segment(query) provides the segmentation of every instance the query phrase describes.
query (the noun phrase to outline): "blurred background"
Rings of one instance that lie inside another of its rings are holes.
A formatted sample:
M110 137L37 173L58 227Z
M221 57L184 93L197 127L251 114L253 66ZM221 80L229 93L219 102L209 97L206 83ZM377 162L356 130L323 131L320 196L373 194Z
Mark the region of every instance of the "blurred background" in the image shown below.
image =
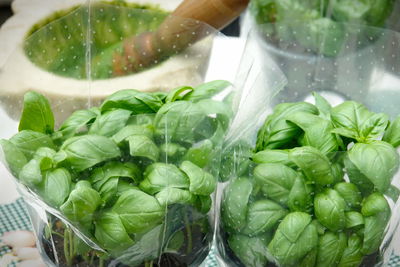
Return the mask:
M12 15L11 9L10 6L10 2L12 1L6 0L1 0L0 3L0 24L4 23L5 20Z
M0 0L0 25L4 23L12 14L11 8L10 6L11 0ZM229 25L222 30L223 33L228 36L239 36L240 31L239 26L239 19L236 19Z

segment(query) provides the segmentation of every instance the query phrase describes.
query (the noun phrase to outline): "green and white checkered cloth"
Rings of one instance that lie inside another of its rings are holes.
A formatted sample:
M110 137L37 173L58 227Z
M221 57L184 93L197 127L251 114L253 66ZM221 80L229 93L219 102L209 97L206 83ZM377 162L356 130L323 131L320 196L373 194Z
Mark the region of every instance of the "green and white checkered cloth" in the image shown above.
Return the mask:
M26 209L25 204L22 197L15 202L10 204L4 205L0 205L0 237L6 232L18 230L27 230L31 231L31 223ZM7 247L0 247L0 257L12 251ZM14 263L8 267L14 267L15 265ZM1 267L6 267L4 266L0 266Z
M22 199L18 199L17 201L11 204L5 205L0 205L0 236L4 233L9 231L20 230L31 230L31 225L30 221L25 205L24 201ZM205 267L217 267L218 265L215 256L215 249L212 249L205 262ZM400 267L400 257L393 255L389 264L388 267ZM0 248L0 257L5 254L10 252L10 250L4 247L5 248Z

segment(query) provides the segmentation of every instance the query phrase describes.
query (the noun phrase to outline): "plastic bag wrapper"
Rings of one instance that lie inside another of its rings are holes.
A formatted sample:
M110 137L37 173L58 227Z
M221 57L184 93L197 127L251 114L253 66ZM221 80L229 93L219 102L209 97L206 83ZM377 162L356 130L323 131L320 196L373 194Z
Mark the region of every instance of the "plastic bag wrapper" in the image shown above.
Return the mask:
M218 81L202 84L202 77L214 37L219 35L218 31L196 21L168 16L166 12L121 6L122 2L112 4L95 3L56 13L39 28L33 28L27 38L9 58L0 74L2 99L1 106L11 117L20 119L18 129L11 138L1 140L2 160L14 176L20 192L28 205L39 248L43 258L48 266L198 266L209 253L214 230L214 196L219 168L222 139L233 115L231 100L236 91L228 82ZM148 51L148 44L157 49Z
M367 30L368 26L393 30L398 32L400 28L398 17L400 10L400 2L389 0L367 2L363 1L339 1L321 0L305 2L296 0L274 1L252 0L241 22L241 35L246 37L250 29L264 25L268 25L269 35L276 40L289 43L296 46L295 50L303 55L305 51L322 55L326 57L325 64L330 65L332 64L330 57L336 58L337 52L334 43L340 44L341 40L349 40L348 34L355 34L351 32L354 27L358 30ZM391 62L386 66L398 65L398 60L392 56L394 50L386 49L387 54L383 56ZM325 45L321 46L317 41L323 38L326 39ZM372 54L366 50L363 56L371 56ZM367 58L365 62L369 62L373 59ZM363 36L371 35L368 33L362 33ZM367 41L361 40L363 46ZM278 25L277 29L270 25ZM387 71L394 71L389 68ZM303 61L308 58L302 58ZM392 41L396 42L396 38Z
M4 102L3 106L10 116L15 119L19 118L21 107L21 100L24 93L29 90L35 90L44 94L67 115L77 109L85 107L89 103L95 106L112 93L120 89L133 88L142 91L166 91L181 85L195 86L201 83L204 78L216 30L195 21L170 16L165 20L169 13L179 4L181 0L167 1L123 1L51 1L48 9L43 7L43 2L34 4L19 0L12 4L17 13L3 26L0 32L2 40L0 62L1 67L0 82L0 100ZM24 10L23 6L28 6L30 10Z
M227 135L234 138L231 147L223 155L220 176L227 181L222 188L216 240L218 251L218 259L221 266L386 266L396 249L396 233L399 221L399 139L394 137L399 135L399 109L398 105L400 78L398 65L389 58L396 57L400 46L400 35L392 31L368 27L344 26L346 38L334 45L337 49L336 55L328 58L321 54L304 50L294 43L272 38L267 29L281 29L290 35L301 34L307 40L308 36L304 30L307 25L300 25L294 30L279 24L264 25L249 32L237 82L240 86L250 84L253 91L258 91L270 96L263 109L251 112L243 121L244 127L231 128ZM271 79L282 76L288 80L281 88L271 86ZM322 48L332 37L328 35L323 35L313 41ZM255 96L243 109L249 109L259 100ZM256 114L269 115L262 122ZM388 58L388 50L393 52ZM240 108L237 117L242 115Z

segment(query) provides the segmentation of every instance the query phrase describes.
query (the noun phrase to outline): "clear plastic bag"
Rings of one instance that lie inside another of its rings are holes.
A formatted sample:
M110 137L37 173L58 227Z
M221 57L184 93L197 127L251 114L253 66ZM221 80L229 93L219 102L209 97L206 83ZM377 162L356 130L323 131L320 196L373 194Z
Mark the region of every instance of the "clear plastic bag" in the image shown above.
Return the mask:
M1 33L4 47L0 59L1 70L0 81L0 101L4 100L3 106L10 116L17 120L21 107L21 98L26 91L35 90L44 94L67 115L62 118L59 111L56 116L63 119L74 110L99 103L115 91L128 88L151 92L158 91L166 91L182 85L194 86L200 84L204 79L214 36L218 34L216 30L204 24L178 17L168 17L168 21L163 21L180 1L173 1L166 3L155 1L124 2L120 1L109 2L99 1L53 1L48 9L42 9L42 3L35 4L17 1L14 5L18 12L2 29ZM145 34L151 32L153 36L151 51L147 51ZM32 11L21 9L25 5L32 9L40 9L31 16ZM29 17L30 25L25 25L25 17ZM170 25L176 25L174 28L165 29ZM152 59L152 62L143 62ZM20 23L24 26L19 28Z
M199 266L208 254L214 233L214 191L216 187L223 136L233 117L232 98L237 92L228 82L218 81L202 84L213 39L219 32L197 21L168 16L163 10L132 7L118 1L110 4L95 1L88 4L57 12L31 29L19 44L16 51L10 54L0 73L0 105L10 119L21 120L11 139L1 139L2 160L14 176L20 192L27 203L38 241L38 247L48 266ZM150 50L146 40L152 39Z
M305 34L301 37L308 39L306 24L291 28L278 24L268 24L252 29L249 33L240 71L247 74L238 77L237 84L251 84L254 91L263 91L270 97L263 108L252 113L253 118L248 117L245 121L246 128L232 128L228 135L235 137L223 154L220 177L225 180L220 193L221 199L216 239L220 266L387 266L396 246L396 233L399 221L398 206L398 196L400 181L398 169L399 165L398 143L390 143L388 123L388 118L395 129L398 124L399 112L398 104L400 82L398 65L389 58L396 57L400 39L399 34L393 31L345 24L346 31L335 56L326 57L322 54L308 51L299 45L296 41L278 40L273 37L270 30L284 30L288 35ZM356 102L359 124L363 119L361 113L369 109L368 114L385 117L382 127L372 138L338 131L336 138L330 131L339 124L331 124L330 120L339 114L344 106ZM342 214L337 216L322 199L335 202L335 198L344 187L352 187L355 183L362 193L352 194L360 197L357 208L339 205L351 203L347 198L336 207ZM265 82L270 77L281 77L288 79L282 90ZM382 145L391 152L378 151L373 155L363 149ZM313 40L321 49L330 34ZM369 204L376 205L376 213L367 211ZM352 225L354 215L364 222ZM327 141L328 136L338 139L338 143ZM375 198L384 203L380 211ZM318 176L325 167L329 171L322 176ZM333 181L320 181L321 178L331 177ZM354 158L355 154L361 155L359 162ZM311 92L318 92L315 100ZM320 156L307 156L314 152ZM237 117L243 114L239 108ZM252 100L244 109L251 107ZM375 182L386 184L380 187ZM327 98L326 103L320 96ZM341 104L339 108L330 108ZM359 178L360 173L366 176Z

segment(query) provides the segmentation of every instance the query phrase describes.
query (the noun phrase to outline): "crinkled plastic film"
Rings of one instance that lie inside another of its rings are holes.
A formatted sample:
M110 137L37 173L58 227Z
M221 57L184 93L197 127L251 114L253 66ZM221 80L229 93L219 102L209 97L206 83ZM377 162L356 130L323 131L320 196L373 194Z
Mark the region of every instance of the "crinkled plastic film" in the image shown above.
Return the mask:
M8 34L19 20L4 25L4 43L13 43L15 47L6 46L1 59L2 69L0 78L1 84L1 96L5 109L13 119L17 119L21 108L21 97L27 90L35 90L44 94L67 115L72 111L90 105L95 105L115 91L128 88L134 88L145 92L166 91L179 86L186 85L192 86L200 84L204 79L214 36L218 34L216 30L199 22L177 17L168 17L168 24L162 24L167 16L172 10L163 7L174 8L181 2L177 0L166 3L147 1L108 2L102 1L83 1L56 3L52 10L38 13L36 20L28 27L23 26L17 36L20 41ZM151 41L152 56L148 56L146 34L156 36ZM15 15L22 21L26 11L21 11ZM174 24L176 28L167 28Z
M394 31L351 24L334 24L330 30L340 29L342 39L332 37L329 32L313 35L308 25L299 23L289 26L283 23L256 25L249 31L243 59L239 71L237 83L244 87L249 84L255 92L264 90L269 99L262 108L256 112L252 111L253 119L246 117L246 110L252 109L251 104L243 105L233 122L231 130L228 134L228 149L223 154L220 177L225 182L221 188L221 199L216 241L219 254L218 258L221 266L329 266L338 266L340 259L332 262L329 252L342 246L343 239L347 238L345 247L358 242L359 237L348 235L351 231L325 230L325 237L321 238L324 234L319 231L317 242L325 242L329 239L336 240L333 247L326 247L297 259L299 248L293 240L293 251L287 252L284 241L276 239L286 231L288 239L292 240L288 229L293 229L303 222L297 219L289 222L289 217L297 211L296 202L286 203L274 194L273 179L284 183L283 169L280 176L273 178L274 164L286 164L288 174L293 170L300 171L308 177L317 172L321 164L316 158L301 167L285 159L292 148L290 144L283 148L273 144L273 140L264 139L267 149L265 154L254 154L265 149L256 141L266 116L271 117L277 106L282 103L305 102L315 104L312 92L316 92L327 100L334 107L346 101L356 101L364 105L372 112L386 113L392 123L399 114L398 104L400 80L397 60L400 43L400 35ZM395 192L399 190L398 148L389 148L391 155L380 166L393 160L394 164L382 170L390 181L390 190L382 193L390 208L391 215L380 215L378 220L385 222L380 226L375 225L371 230L380 229L379 249L367 252L351 266L387 266L392 255L397 253L397 234L399 218L398 209L398 196ZM349 174L353 155L340 151L326 154L332 169L343 158L351 158L343 166L344 182L354 181L354 174ZM302 131L292 138L301 138L314 128L316 134L324 129L311 121L313 117L304 120L293 111L289 114L291 122L301 125ZM299 38L314 43L316 49L334 48L334 55L327 56L321 52L316 52L306 48L298 42ZM267 77L281 77L282 91L270 85ZM315 240L310 236L303 240L302 249L307 249ZM293 184L288 187L288 196L300 188ZM277 38L276 31L283 31L290 39ZM369 159L365 156L365 161L376 160L386 154L382 152ZM269 218L276 223L265 222L265 228L261 225L263 218ZM317 221L312 209L310 219ZM257 103L258 98L254 97L249 103ZM274 211L270 213L264 210L267 206ZM234 123L243 116L243 123ZM310 143L319 141L315 139L302 142ZM299 152L302 148L292 153L294 158ZM296 238L302 235L299 228L297 232ZM295 159L301 164L302 156ZM362 239L364 235L360 233L362 242L369 242ZM381 141L382 135L374 138ZM285 112L282 105L279 112ZM259 117L254 114L266 114ZM279 132L270 133L279 136ZM364 201L370 195L366 193ZM339 190L332 185L331 189ZM369 217L368 224L373 220ZM346 150L352 148L352 143ZM278 242L283 242L280 248ZM311 260L315 256L316 261Z
M197 21L168 16L170 10L164 11L162 6L175 6L158 1L159 7L142 6L153 2L140 1L140 6L118 1L111 3L92 1L83 3L78 1L73 5L65 4L65 8L46 15L27 31L17 45L17 49L9 54L0 74L0 91L1 107L16 129L1 131L2 141L2 160L16 179L19 190L27 203L42 257L48 266L199 266L208 254L213 238L215 219L215 191L219 170L223 138L235 113L231 99L241 93L226 82L218 81L213 84L202 84L214 38L223 36L213 28ZM30 101L34 103L29 112L22 107ZM36 114L39 109L42 113L34 119L28 117ZM16 121L25 118L19 127ZM55 117L50 116L50 107Z

